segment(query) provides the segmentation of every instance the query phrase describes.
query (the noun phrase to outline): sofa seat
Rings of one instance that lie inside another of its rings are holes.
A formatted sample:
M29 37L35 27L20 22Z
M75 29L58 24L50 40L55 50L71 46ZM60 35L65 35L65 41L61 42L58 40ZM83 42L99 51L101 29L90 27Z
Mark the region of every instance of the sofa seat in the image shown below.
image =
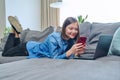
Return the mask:
M104 61L120 61L120 56L112 55L107 55L109 56L102 57L97 59L97 60Z
M0 80L120 80L120 59L119 57L119 61L114 61L104 60L101 58L102 60L76 60L71 59L67 60L61 59L58 60L54 59L42 58L38 58L40 59L34 59L22 60L9 63L4 64L0 64ZM103 57L106 58L108 57Z
M0 64L7 63L20 60L26 59L26 56L20 56L10 57L6 57L2 56L2 52L0 52Z

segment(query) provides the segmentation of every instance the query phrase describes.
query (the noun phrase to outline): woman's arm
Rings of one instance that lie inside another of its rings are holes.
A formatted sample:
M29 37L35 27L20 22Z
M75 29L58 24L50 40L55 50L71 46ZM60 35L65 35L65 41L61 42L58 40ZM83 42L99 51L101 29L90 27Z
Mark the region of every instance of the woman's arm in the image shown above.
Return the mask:
M70 57L72 54L77 55L79 55L83 53L85 48L84 44L83 46L82 43L76 43L78 44L74 44L71 48L72 49L69 49L66 53L66 57Z

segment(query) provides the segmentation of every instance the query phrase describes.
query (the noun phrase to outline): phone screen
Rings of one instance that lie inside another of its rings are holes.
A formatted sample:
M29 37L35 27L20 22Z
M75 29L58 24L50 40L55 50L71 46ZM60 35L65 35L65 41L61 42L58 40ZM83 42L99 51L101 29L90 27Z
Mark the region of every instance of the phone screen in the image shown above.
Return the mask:
M77 42L78 43L82 43L84 45L86 43L86 39L88 38L85 37L80 37Z

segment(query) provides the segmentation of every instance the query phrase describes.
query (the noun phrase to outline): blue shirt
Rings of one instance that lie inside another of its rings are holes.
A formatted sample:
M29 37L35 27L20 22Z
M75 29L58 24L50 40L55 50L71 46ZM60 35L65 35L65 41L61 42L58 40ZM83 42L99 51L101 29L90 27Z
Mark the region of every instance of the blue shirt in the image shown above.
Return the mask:
M54 32L50 34L49 34L47 38L46 37L45 41L42 42L28 41L26 46L29 54L28 58L37 58L46 57L56 59L67 59L66 55L66 51L67 51L71 48L74 43L74 40L73 39L65 40L61 37L61 33L59 32ZM71 57L73 56L72 54Z

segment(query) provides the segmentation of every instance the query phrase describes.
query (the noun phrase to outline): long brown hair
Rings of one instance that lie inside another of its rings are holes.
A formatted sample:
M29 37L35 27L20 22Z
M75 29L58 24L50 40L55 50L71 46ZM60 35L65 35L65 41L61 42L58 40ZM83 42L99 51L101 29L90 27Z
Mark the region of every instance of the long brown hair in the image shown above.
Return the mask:
M65 39L67 35L65 34L66 28L66 27L72 23L73 23L77 22L77 24L78 22L77 19L72 17L67 17L69 18L66 18L62 26L62 31L61 35L63 39ZM79 30L80 29L78 29L78 34L76 36L74 39L77 40L79 36ZM79 25L78 23L78 26L78 27L79 28Z

